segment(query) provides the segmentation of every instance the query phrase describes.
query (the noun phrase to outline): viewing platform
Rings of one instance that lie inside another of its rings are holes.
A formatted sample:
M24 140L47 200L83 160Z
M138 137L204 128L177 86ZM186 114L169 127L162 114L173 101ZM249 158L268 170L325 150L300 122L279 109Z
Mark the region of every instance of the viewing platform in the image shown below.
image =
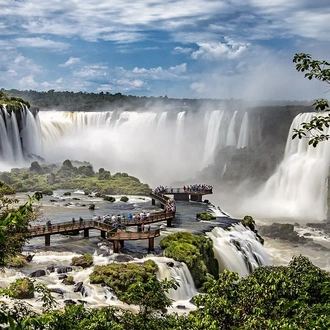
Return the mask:
M159 201L162 205L166 205L167 202L169 198L165 195L173 195L174 200L179 201L189 201L189 200L197 202L202 202L202 199L204 195L213 194L212 189L197 190L185 188L167 188L157 192L153 192L150 194L152 199L152 205L155 205L155 200Z

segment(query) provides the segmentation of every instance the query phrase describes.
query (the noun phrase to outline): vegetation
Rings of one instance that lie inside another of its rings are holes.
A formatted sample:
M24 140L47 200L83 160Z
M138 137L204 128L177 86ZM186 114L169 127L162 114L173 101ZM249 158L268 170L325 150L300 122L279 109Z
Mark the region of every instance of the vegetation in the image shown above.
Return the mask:
M204 220L208 221L216 219L216 218L213 214L206 212L200 212L196 214L196 219L200 220Z
M218 279L218 274L219 270L217 261L214 257L213 246L212 240L202 235L195 236L187 232L179 232L168 236L167 236L162 239L159 244L164 251L165 256L172 258L180 262L185 262L193 277L196 287L201 288L210 275Z
M309 145L316 147L318 143L329 139L330 137L325 130L329 128L330 122L330 110L328 102L326 99L317 99L313 105L317 111L322 112L318 115L313 117L310 122L301 123L301 128L294 129L293 139L297 137L300 138L309 138ZM296 65L296 70L300 72L305 72L305 78L310 80L315 79L330 84L330 63L326 61L313 60L310 54L299 53L294 55L293 61Z
M15 257L22 251L23 247L28 239L28 230L30 221L34 219L33 201L42 199L42 193L36 193L31 197L29 197L27 202L15 208L14 205L18 203L18 199L13 199L3 196L0 199L0 267L5 266L10 259L10 258Z
M82 268L86 268L90 267L93 263L93 256L90 254L85 254L79 257L73 257L72 260L71 264L75 266L81 266Z
M10 96L6 93L4 91L0 90L0 108L1 110L1 106L5 104L6 106L7 111L12 112L10 111L15 111L19 112L22 108L22 104L26 105L29 109L30 107L30 106L29 102L26 101L19 97Z
M35 290L33 282L28 278L24 277L26 278L22 278L18 279L12 283L11 283L9 287L5 293L9 296L13 298L20 299L26 299L34 297L34 292Z
M122 263L112 263L105 266L95 266L93 271L90 275L90 282L94 284L101 284L106 285L113 290L119 299L125 299L122 301L126 301L124 296L129 286L137 282L146 283L148 282L150 278L156 280L155 274L158 268L155 262L151 260L149 260L140 265L133 263L124 264Z
M199 330L232 329L268 329L272 330L285 329L299 330L304 329L330 329L330 320L328 316L330 312L330 273L315 266L305 257L299 256L293 258L289 265L276 267L272 266L261 267L257 269L246 278L239 278L238 274L224 270L217 280L209 278L205 286L206 290L204 294L195 296L194 301L197 306L197 310L186 315L168 314L164 313L169 300L163 300L165 291L176 286L174 281L154 281L152 275L144 280L133 281L123 293L122 297L126 302L140 307L139 313L135 314L129 311L110 307L105 307L98 309L92 309L79 305L67 305L64 310L54 310L48 307L55 302L44 291L43 302L49 309L43 314L35 314L30 307L23 304L16 304L11 308L5 304L0 305L0 324L3 329L18 329L35 330L47 329L51 330L108 329L136 330L145 329L153 330L158 329L166 330L175 329ZM121 273L126 273L125 269L120 269ZM128 276L123 275L124 279L128 281ZM40 293L41 289L34 289Z
M125 194L140 195L145 195L149 194L150 190L149 186L140 182L136 177L130 176L126 173L118 173L111 175L109 171L102 169L95 173L93 168L90 164L82 162L72 162L69 160L65 160L62 165L50 164L40 164L34 161L29 168L21 168L23 169L14 168L9 172L0 172L0 191L2 188L1 184L5 183L12 186L14 190L21 192L32 191L40 191L47 195L53 193L53 190L60 189L83 189L87 195L96 191L102 196L114 194L119 195ZM67 191L66 196L71 192Z

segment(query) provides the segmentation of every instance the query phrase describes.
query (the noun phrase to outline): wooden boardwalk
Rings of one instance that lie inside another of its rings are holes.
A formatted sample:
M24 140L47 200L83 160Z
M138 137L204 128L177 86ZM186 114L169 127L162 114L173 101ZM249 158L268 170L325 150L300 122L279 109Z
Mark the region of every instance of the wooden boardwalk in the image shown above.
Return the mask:
M181 188L172 188L156 193L149 193L154 206L156 201L160 203L161 207L164 211L153 213L147 216L146 215L133 219L117 219L118 225L112 222L104 222L92 220L88 220L64 222L47 225L37 225L30 228L29 238L45 236L45 246L50 246L50 239L51 235L56 235L60 234L67 235L76 235L83 231L85 237L89 237L89 230L94 229L99 230L102 238L106 239L112 242L114 246L114 252L119 252L119 248L124 246L124 240L138 240L149 239L149 251L154 250L154 238L160 236L160 229L146 231L142 230L143 227L148 228L150 224L162 221L166 221L169 228L175 216L175 203L171 206L171 199L166 194L170 195L173 194L175 199L182 200L189 200L189 195L191 200L197 201L201 201L203 195L212 194L212 191L192 191ZM135 226L135 231L131 228Z
M159 229L147 231L142 231L142 226L144 225L146 229L148 225L162 221L167 221L167 225L171 225L171 222L175 216L175 212L160 212L158 213L154 213L147 217L143 217L139 219L131 220L120 220L117 228L115 225L93 220L87 220L71 222L64 222L47 225L40 225L32 226L29 231L29 238L45 236L45 246L50 246L50 239L51 235L61 234L68 235L76 235L83 231L84 233L84 237L89 237L89 230L94 229L101 231L101 237L114 243L114 252L118 252L120 246L124 246L124 240L134 240L149 239L149 250L154 250L154 238L160 236L160 231ZM136 231L132 230L132 226L136 226Z

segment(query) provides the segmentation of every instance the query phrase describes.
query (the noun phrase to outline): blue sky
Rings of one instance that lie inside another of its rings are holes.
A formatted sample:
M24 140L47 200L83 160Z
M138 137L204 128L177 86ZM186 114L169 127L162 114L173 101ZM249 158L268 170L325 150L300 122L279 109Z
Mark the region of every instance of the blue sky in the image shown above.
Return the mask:
M306 81L301 73L296 72L292 59L296 52L310 53L314 58L330 60L330 0L169 0L165 1L147 0L142 1L120 0L55 0L51 2L39 0L0 0L1 11L0 30L0 88L11 89L46 91L53 89L60 91L108 92L142 96L165 96L177 98L259 99L266 100L311 100L315 98L327 98L327 86L323 83Z

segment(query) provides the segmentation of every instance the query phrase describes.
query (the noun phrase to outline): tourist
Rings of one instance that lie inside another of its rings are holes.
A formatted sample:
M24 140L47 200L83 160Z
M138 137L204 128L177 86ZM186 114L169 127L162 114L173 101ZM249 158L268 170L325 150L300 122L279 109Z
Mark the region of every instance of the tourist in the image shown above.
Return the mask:
M144 231L145 226L143 222L141 226L141 231L144 232Z

